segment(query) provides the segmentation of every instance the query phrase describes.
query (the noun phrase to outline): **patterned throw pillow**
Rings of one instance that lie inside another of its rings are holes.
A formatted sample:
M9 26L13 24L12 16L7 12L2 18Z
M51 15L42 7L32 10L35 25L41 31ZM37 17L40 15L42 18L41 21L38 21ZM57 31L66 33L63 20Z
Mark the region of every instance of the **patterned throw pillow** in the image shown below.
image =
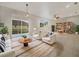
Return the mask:
M5 38L3 37L1 37L1 40L5 41Z
M4 52L5 50L5 41L4 41L0 39L0 52Z

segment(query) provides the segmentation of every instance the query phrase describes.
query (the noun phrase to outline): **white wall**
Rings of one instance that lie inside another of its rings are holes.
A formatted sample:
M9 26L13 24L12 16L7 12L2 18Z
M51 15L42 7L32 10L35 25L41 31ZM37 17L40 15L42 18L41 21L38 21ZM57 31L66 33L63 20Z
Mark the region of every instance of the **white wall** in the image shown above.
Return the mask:
M51 25L56 23L53 23L55 22L49 19L43 18L38 16L32 15L30 15L28 19L25 17L25 12L21 11L19 11L9 8L1 6L0 7L0 22L2 22L7 26L9 30L9 34L12 34L12 20L15 19L21 19L29 21L30 24L28 25L30 25L29 32L31 34L35 31L32 29L37 28L36 32L37 31L38 33L41 29L42 30L42 34L44 34L51 31ZM44 26L46 27L40 28L40 20L48 20L48 25Z
M36 27L34 26L39 27L35 25L39 24L38 23L35 17L32 16L32 17L27 20L27 18L25 16L25 12L19 11L12 9L6 7L0 6L0 22L3 22L5 26L7 26L9 30L9 34L12 34L12 20L17 19L23 20L21 19L29 21L30 29L29 27L29 32L32 33L33 31L33 27Z
M77 25L79 25L79 15L75 16L74 16L63 18L67 21L68 21L72 22Z

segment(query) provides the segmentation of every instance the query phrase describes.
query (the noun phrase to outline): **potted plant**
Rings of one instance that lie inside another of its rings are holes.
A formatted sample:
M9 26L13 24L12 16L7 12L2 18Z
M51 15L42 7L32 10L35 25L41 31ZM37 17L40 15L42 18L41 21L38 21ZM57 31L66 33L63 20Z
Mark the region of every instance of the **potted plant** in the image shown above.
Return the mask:
M77 25L76 28L76 34L79 34L79 25Z
M6 26L1 29L1 33L4 34L8 33L8 28Z
M22 36L23 38L27 38L27 36L25 35Z
M23 37L23 38L19 40L21 44L22 42L25 48L26 47L28 46L28 42L29 43L32 41L29 37L28 39L26 35L21 36Z
M8 30L7 26L4 26L1 30L2 36L5 37L7 36Z

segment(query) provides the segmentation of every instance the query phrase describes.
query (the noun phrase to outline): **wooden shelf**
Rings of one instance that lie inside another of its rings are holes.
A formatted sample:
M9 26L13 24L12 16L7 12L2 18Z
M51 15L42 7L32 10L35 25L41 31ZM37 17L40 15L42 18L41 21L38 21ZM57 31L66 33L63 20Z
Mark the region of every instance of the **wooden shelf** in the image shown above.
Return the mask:
M59 22L61 23L56 23L56 30L57 32L61 32L72 33L73 31L74 23L70 22Z

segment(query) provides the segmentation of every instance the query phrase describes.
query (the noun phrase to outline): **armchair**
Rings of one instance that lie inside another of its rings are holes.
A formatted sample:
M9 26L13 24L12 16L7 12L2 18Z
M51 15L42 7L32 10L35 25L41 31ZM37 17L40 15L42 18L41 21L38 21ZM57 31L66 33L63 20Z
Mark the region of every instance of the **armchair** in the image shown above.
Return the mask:
M52 44L56 42L56 36L57 35L53 34L47 37L43 37L42 40L44 42L50 44Z

